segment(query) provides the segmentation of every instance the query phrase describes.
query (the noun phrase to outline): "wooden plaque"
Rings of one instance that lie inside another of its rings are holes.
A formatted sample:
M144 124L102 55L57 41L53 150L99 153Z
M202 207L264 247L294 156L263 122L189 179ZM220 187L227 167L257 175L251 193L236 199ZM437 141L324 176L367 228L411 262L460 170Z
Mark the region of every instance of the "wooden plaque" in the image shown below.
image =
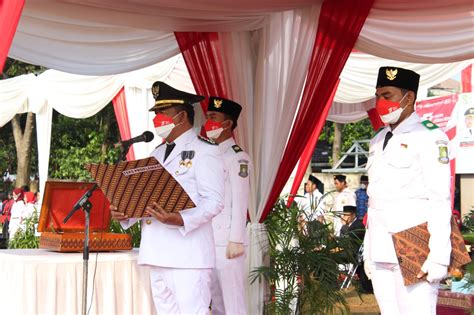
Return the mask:
M111 204L117 207L119 212L126 214L129 217L134 217L138 218L143 217L146 206L156 202L168 212L174 212L195 207L195 205L183 188L163 166L153 157L115 164L87 164L85 169L89 170L101 189L107 197Z
M430 235L427 226L427 222L392 235L396 252L405 286L411 285L426 280L423 278L418 280L417 276L423 264L426 260L429 253L429 241ZM450 263L450 268L459 267L468 263L471 261L466 249L462 235L453 217L451 219L451 234L450 236L452 249Z
M42 204L41 209L38 227L38 232L84 232L85 216L82 210L76 211L74 215L69 219L67 223L63 223L64 219L72 209L75 204L95 183L89 182L78 182L55 180L47 180L45 187L45 191ZM108 200L100 190L97 188L89 199L92 205L90 216L90 232L104 232L108 230L110 222L110 213Z
M67 223L63 223L64 219L72 209L75 204L94 184L90 182L75 182L69 181L49 180L46 183L44 196L39 219L38 230L41 234L39 248L62 252L81 252L83 249L85 220L85 216L82 210L77 210ZM109 203L103 192L96 188L89 200L92 205L90 216L90 230L89 245L90 251L99 251L128 250L132 249L131 237L129 234L107 233L110 222L110 214Z

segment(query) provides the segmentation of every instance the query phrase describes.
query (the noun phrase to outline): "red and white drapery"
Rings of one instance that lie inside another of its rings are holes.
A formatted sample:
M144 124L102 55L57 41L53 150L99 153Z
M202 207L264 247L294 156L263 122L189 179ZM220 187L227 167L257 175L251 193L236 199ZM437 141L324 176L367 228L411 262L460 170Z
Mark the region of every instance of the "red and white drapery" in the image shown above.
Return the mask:
M266 61L275 59L275 53L266 54L268 47L273 45L275 50L285 46L273 37L276 28L307 37L311 30L304 30L305 24L299 24L290 18L282 16L280 25L276 19L270 21L267 27L258 35L245 32L229 34L179 32L175 34L197 92L206 95L213 94L232 98L243 104L246 129L238 134L239 139L254 161L258 168L264 168L267 161L262 161L263 155L258 155L259 146L266 146L252 141L253 132L258 133L269 127L276 133L283 129L285 123L278 114L285 115L285 107L274 106L274 110L282 113L275 113L253 105L262 101L273 102L275 95L290 102L287 106L289 115L300 99L298 95L302 96L296 116L289 133L285 138L275 139L284 145L287 136L286 146L281 156L273 155L279 165L271 187L252 187L253 191L258 190L261 195L255 196L251 201L254 212L250 215L252 224L263 221L272 208L290 174L309 142L315 143L326 119L330 104L329 99L334 96L335 87L345 63L353 47L372 5L374 1L357 1L345 0L343 1L326 1L322 5L312 52L308 61L309 65L307 73L298 78L294 71L289 71L284 67L274 75L258 67L265 63L259 58L263 55ZM287 64L299 65L296 58L292 58L298 50L304 51L304 47L292 47L289 51L280 51L279 61L285 60ZM271 116L274 120L275 125L257 124L251 120L258 119L266 115ZM256 52L249 43L255 36L259 36L260 42ZM247 59L247 69L239 69L240 58ZM258 186L260 178L253 178L250 183ZM250 300L250 310L257 311L259 306L254 307ZM296 89L298 94L285 93L292 89ZM227 53L234 48L232 56ZM278 88L270 91L269 86ZM235 83L240 83L237 91ZM252 260L252 249L249 249L250 255ZM263 292L254 292L260 296ZM301 89L306 79L302 94ZM224 56L221 60L220 50ZM259 202L258 198L266 198Z
M298 113L278 171L277 176L260 221L263 221L268 214L290 175L310 138L315 133L319 134L323 125L319 122L325 121L327 114L326 105L336 84L348 57L353 48L355 43L373 4L373 0L357 1L343 0L345 1L327 1L322 4L317 36L314 46L312 59L308 72L305 88ZM312 134L306 131L313 130Z
M0 0L0 28L1 32L0 45L0 71L2 71L9 50L15 33L24 4L24 0L9 1L7 0Z

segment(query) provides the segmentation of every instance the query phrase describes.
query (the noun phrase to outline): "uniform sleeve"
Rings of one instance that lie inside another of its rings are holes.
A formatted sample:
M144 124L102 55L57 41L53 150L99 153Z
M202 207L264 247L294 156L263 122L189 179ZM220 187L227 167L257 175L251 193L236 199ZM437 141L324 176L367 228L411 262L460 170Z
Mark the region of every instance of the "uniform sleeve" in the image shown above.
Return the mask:
M451 231L450 224L451 213L450 186L450 171L448 145L448 137L441 131L437 129L429 132L429 136L422 143L420 155L420 162L429 205L430 213L428 221L428 228L430 235L429 245L430 251L427 259L432 262L444 265L449 265L451 249L450 235Z
M224 193L225 179L223 163L221 155L217 153L215 154L205 153L196 165L195 175L196 175L197 190L200 197L199 203L193 208L180 211L185 226L179 228L182 234L185 235L191 232L207 222L211 221L213 217L220 213L223 209L224 205Z
M139 221L141 219L133 218L129 218L131 219L123 220L119 222L123 229L127 229L129 228Z
M247 154L238 154L232 163L231 169L229 171L229 176L232 195L231 223L229 239L232 242L243 243L245 238L246 228L246 222L248 206L249 190L249 174L251 165Z

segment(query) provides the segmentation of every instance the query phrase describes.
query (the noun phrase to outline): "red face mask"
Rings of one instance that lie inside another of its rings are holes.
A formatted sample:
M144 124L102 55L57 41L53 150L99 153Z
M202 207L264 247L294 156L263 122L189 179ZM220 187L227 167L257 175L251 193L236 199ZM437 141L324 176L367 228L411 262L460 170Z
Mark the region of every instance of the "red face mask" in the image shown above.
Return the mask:
M217 139L221 134L223 130L223 128L222 123L218 122L208 119L205 124L204 127L207 137L211 139Z
M159 113L154 117L153 121L155 128L168 125L173 123L172 117L170 117L164 114L160 113Z
M376 109L381 118L384 123L394 124L394 123L398 122L403 111L406 107L402 109L400 104L407 94L405 94L399 102L392 101L381 98L376 101Z

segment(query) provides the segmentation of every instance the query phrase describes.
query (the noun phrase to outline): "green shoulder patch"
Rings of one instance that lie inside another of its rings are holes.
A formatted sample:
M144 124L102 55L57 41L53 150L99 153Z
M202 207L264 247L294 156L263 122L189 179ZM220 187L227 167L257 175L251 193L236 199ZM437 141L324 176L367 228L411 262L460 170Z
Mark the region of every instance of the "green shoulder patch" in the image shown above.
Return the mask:
M201 136L198 136L198 139L208 144L212 145L216 145L218 144L209 139Z
M232 148L236 154L237 153L244 151L237 145L233 145Z
M432 130L439 128L440 127L429 120L424 120L422 123L427 129Z

